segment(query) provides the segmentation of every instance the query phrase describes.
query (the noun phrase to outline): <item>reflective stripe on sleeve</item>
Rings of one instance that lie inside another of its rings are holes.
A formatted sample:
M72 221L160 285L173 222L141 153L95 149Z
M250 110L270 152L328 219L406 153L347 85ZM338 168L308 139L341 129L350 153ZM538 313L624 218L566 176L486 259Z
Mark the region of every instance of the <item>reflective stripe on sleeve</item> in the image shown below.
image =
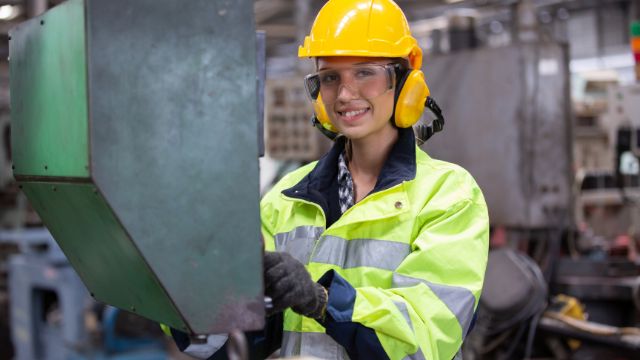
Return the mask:
M405 319L412 331L415 332L408 310L405 303L401 302L393 301L396 306ZM420 347L418 345L418 350L413 354L406 356L403 360L425 360L425 357Z
M208 335L206 339L206 343L198 344L191 344L183 350L184 353L198 359L206 359L210 357L221 348L225 344L228 339L228 335Z
M308 263L310 255L316 240L318 239L324 230L324 227L308 226L299 226L288 232L284 233L279 233L274 236L274 239L276 250L282 252L287 252L293 256L297 260L304 264Z
M400 264L410 254L410 245L403 243L385 240L367 239L356 239L348 240L335 236L324 236L319 243L312 257L313 262L323 263L336 265L344 269L360 267L370 267L394 271Z
M410 287L422 283L428 286L431 290L450 310L456 317L462 329L462 334L466 334L470 325L473 315L475 302L475 298L472 292L466 288L448 285L437 284L421 279L406 276L394 273L392 280L392 287Z
M284 331L283 334L282 343L280 353L280 357L287 357L298 356L302 353L300 352L301 344L301 333L297 332L288 331Z
M316 357L323 359L328 359L349 360L348 355L342 346L337 343L329 336L324 333L304 332L284 331L280 357L281 356L286 358L301 355Z

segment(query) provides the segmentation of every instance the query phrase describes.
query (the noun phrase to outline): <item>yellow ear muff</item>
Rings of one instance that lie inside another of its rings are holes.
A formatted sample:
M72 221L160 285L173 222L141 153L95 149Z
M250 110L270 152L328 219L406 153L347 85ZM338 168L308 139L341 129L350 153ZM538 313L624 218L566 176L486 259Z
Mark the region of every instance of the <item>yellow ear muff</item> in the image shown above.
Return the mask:
M328 130L332 132L338 132L332 124L327 113L320 94L317 99L317 100L312 102L313 109L316 117L323 127Z
M423 72L420 70L412 70L407 77L398 96L394 117L396 126L400 128L408 128L415 124L421 117L424 110L426 98L431 94L425 81Z

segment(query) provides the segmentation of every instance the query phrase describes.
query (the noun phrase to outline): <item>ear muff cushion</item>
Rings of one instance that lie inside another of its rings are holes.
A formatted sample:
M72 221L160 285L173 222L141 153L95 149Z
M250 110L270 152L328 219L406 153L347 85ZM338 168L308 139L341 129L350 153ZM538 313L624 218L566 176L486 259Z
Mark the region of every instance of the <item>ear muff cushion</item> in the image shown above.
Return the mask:
M317 119L322 125L326 129L333 132L337 132L337 129L332 125L328 115L325 107L322 101L321 95L318 95L318 99L314 102L312 102L313 109Z
M411 70L398 85L399 91L396 101L394 115L395 125L401 128L406 128L410 127L420 119L424 110L426 99L430 92L425 81L423 72L420 70Z
M411 71L410 69L398 68L400 69L396 69L396 81L394 93L394 117L392 120L396 121L395 120L395 114L397 102L398 99L406 81Z

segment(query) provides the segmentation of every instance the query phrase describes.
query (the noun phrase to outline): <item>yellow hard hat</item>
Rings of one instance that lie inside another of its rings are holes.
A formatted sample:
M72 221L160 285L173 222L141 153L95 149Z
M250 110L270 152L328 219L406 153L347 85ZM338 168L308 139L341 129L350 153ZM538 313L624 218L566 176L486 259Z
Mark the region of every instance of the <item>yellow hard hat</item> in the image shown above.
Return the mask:
M309 35L305 37L304 44L299 47L298 57L348 56L383 57L408 57L412 69L420 69L422 64L422 51L416 40L411 34L405 15L397 4L390 0L330 0L325 4L316 17Z

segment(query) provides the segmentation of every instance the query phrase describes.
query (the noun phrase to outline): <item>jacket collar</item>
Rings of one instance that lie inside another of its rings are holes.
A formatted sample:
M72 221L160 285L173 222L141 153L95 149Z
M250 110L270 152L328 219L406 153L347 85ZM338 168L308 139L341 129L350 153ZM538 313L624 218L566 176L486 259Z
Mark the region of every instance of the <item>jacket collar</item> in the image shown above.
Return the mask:
M282 191L284 195L313 202L321 206L326 213L328 213L328 206L327 199L334 199L333 193L337 194L337 187L338 157L344 151L345 137L339 137L335 142L330 151L321 158L312 171L293 187ZM398 128L399 134L398 139L393 146L377 180L376 184L371 193L382 191L403 182L414 179L416 174L416 150L414 133L412 128Z

